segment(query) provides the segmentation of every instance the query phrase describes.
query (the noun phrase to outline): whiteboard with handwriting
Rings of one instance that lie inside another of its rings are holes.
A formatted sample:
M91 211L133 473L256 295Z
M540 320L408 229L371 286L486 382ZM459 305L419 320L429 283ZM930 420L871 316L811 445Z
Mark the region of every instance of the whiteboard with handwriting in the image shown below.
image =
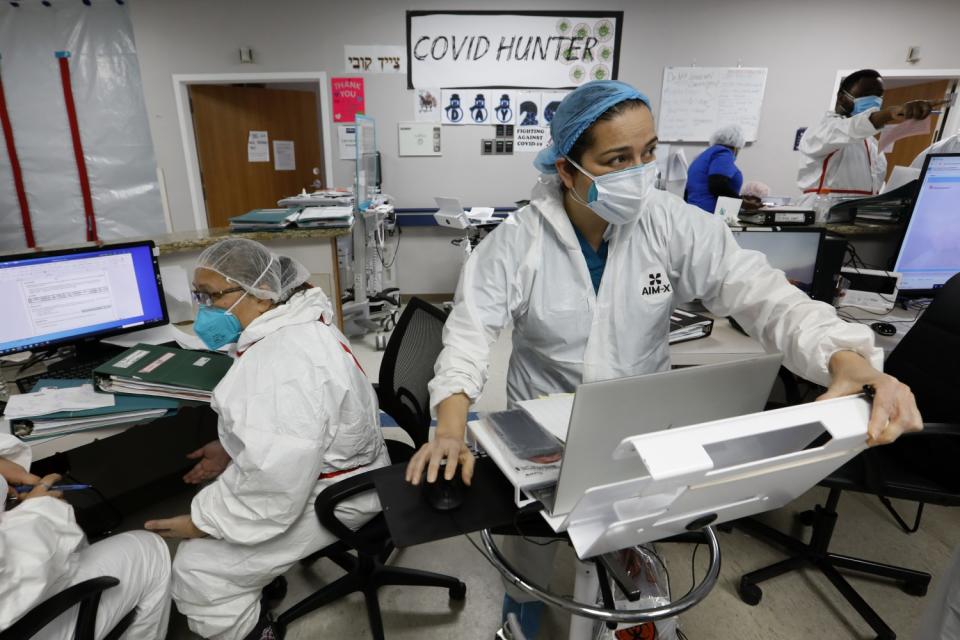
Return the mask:
M687 141L694 142L707 141L712 133L719 127L730 124L738 124L742 127L746 140L751 142L756 140L768 68L706 67L666 67L664 70L658 129L658 136L661 141Z

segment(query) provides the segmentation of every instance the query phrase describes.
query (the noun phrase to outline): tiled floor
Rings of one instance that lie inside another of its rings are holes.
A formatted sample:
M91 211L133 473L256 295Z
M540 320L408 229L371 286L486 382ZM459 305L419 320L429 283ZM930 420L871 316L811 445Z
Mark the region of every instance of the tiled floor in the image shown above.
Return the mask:
M755 608L742 603L735 591L740 575L783 558L776 550L739 532L721 534L722 568L719 582L705 601L681 617L681 628L690 640L730 638L745 640L867 639L875 635L822 576L810 571L788 574L763 585L764 600ZM395 556L396 564L457 575L469 585L465 603L450 603L445 590L401 587L384 588L380 594L387 637L393 640L430 638L491 639L498 625L503 592L498 574L463 537L404 550ZM960 510L927 506L920 532L908 536L899 529L875 498L846 493L839 504L840 517L832 550L938 574L943 571L953 548L960 543ZM287 637L292 640L358 638L370 638L362 597L355 595L309 615L291 626ZM911 638L927 599L909 596L897 587L865 578L851 578L852 583L901 638ZM342 574L330 561L320 561L311 569L296 568L288 574L290 591L281 609ZM505 405L504 383L510 336L504 336L495 348L488 389L477 408L495 409ZM682 594L690 587L692 546L660 545L671 575L673 594ZM784 530L796 529L794 514L824 499L826 492L818 487L787 507L763 517ZM552 589L568 594L572 587L573 553L566 547L559 554ZM353 351L374 380L379 369L380 354L370 346L373 342L356 340ZM567 636L568 616L549 609L541 638L555 639ZM194 638L178 614L172 623L169 638ZM705 569L707 555L702 548L697 557L699 577ZM910 514L914 505L899 505ZM174 503L162 507L169 514Z

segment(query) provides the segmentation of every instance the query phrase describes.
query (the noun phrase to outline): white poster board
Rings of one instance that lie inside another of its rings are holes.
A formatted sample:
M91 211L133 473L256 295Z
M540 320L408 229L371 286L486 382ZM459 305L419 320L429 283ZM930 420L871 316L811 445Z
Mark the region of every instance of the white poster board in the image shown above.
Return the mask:
M274 164L275 171L292 171L296 169L295 158L295 146L294 141L277 140L273 140Z
M338 157L342 160L356 160L356 126L352 124L348 125L337 125L338 137Z
M411 122L399 122L398 127L398 156L442 156L441 139L441 125L437 123Z
M721 126L738 123L743 129L747 142L756 141L767 72L767 68L685 67L666 67L664 71L660 110L658 117L658 138L663 141L699 142L708 140L712 133Z
M397 45L346 45L344 49L345 63L344 70L348 73L364 73L401 74L406 73L405 47Z
M570 88L591 80L610 79L617 77L620 35L624 12L612 11L549 12L545 11L503 12L460 11L452 12L407 11L407 30L408 88L505 87Z
M270 157L268 135L268 131L258 131L250 130L248 133L248 145L247 149L248 157L248 162L270 162Z

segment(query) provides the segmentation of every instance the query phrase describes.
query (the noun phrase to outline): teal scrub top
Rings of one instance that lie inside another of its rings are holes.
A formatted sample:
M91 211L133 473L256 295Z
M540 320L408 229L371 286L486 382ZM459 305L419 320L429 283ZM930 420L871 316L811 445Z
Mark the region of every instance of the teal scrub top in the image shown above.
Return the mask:
M608 242L605 238L596 252L578 229L574 225L574 229L588 268L595 293L598 293L600 284L607 260L608 254Z

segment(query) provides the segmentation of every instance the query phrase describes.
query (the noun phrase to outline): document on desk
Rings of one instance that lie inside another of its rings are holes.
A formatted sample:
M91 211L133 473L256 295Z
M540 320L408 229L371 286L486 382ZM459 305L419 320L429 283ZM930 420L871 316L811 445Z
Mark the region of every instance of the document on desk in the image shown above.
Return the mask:
M30 393L14 395L10 397L4 411L4 416L9 419L40 416L65 411L75 411L101 408L114 406L115 402L114 396L95 392L92 384L86 384L75 387L67 388L46 388Z
M476 442L496 464L512 485L521 489L532 489L547 486L556 483L559 476L560 462L556 462L544 464L535 463L517 458L499 438L494 430L485 419L468 422L468 430Z
M542 427L561 442L565 442L573 406L574 394L552 394L545 397L533 400L521 401L516 404L525 411Z

